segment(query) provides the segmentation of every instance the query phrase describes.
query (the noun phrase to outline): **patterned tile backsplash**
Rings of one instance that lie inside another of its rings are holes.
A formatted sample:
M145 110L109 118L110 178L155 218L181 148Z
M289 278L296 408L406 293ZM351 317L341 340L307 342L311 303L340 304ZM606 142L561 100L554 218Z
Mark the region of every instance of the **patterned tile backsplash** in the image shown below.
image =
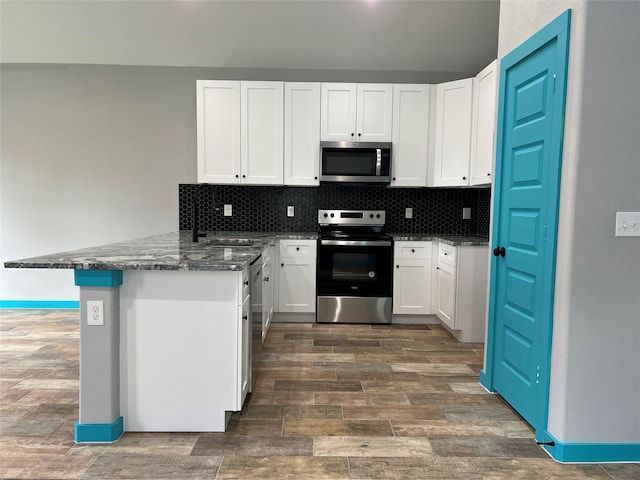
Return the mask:
M453 234L489 236L490 188L391 188L368 185L322 185L317 187L262 186L193 184L179 184L179 229L188 231L193 225L194 202L198 203L199 230L220 231L250 231L307 232L317 231L317 210L334 208L353 209L384 209L387 213L387 232L397 233ZM462 207L471 207L471 220L462 220ZM232 217L223 216L223 204L232 204ZM405 219L405 210L408 206L413 208L413 218ZM294 206L295 217L286 217L287 206Z

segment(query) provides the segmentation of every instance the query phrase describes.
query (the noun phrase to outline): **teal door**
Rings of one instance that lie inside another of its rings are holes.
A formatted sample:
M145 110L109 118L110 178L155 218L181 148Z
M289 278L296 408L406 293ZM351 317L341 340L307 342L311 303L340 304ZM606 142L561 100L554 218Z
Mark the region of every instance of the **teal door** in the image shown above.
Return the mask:
M482 375L482 383L489 389L498 393L534 427L539 438L546 427L548 400L557 226L567 70L570 12L569 10L501 60L493 239L494 255L491 268L491 284L487 354L487 369Z

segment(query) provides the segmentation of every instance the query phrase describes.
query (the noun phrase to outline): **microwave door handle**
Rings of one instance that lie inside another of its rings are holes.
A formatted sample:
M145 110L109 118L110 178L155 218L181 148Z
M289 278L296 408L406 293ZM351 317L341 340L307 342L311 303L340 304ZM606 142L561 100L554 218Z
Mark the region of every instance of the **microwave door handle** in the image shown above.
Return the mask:
M381 174L382 160L382 149L379 148L375 150L377 155L376 164L376 176L380 176Z

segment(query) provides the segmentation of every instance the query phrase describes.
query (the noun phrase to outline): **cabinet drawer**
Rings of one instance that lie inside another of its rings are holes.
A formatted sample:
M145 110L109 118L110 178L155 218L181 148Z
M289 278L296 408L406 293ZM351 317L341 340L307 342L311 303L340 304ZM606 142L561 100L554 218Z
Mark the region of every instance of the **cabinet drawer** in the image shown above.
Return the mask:
M317 240L279 240L279 252L280 258L312 257L316 257L316 252Z
M416 260L423 259L431 259L432 242L428 241L420 241L416 242L412 241L397 241L394 245L394 259L412 259Z
M438 259L439 263L442 263L447 265L456 266L456 261L457 247L453 246L440 242L439 245L439 255Z

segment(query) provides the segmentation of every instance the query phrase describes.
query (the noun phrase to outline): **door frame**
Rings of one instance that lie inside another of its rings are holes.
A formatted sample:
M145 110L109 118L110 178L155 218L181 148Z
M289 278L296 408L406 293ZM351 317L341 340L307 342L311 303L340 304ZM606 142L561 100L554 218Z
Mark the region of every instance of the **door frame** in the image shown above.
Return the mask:
M563 148L568 68L571 10L567 10L501 59L500 64L498 115L494 193L492 220L498 219L501 206L503 178L502 165L505 157L504 142L506 87L506 75L508 70L553 41L557 42L557 60L554 84L555 92L551 139L549 144L557 163L556 167L548 172L549 181L556 184L557 188L549 199L550 205L546 227L546 246L547 252L544 258L545 268L542 306L542 312L550 316L549 331L539 333L537 357L540 365L538 382L539 386L535 419L532 424L537 441L544 442L552 440L547 433L553 326L554 295L557 247L557 233L560 199L561 171ZM497 310L495 288L497 278L498 258L492 256L491 267L485 368L480 373L480 383L491 392L495 392L494 386L495 337L497 333L495 318ZM501 227L498 221L492 224L492 242L497 244Z

